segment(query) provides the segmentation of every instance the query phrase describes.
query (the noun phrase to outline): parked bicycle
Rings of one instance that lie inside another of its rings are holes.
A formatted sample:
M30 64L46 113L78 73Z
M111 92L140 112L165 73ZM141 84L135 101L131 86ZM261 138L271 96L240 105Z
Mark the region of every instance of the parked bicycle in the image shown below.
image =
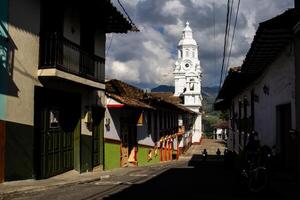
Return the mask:
M241 170L241 173L242 183L250 193L255 193L261 192L268 188L269 183L270 175L270 165L272 157L272 152L271 148L267 147L268 146L258 147L257 151L251 151L247 152L247 150L244 154L244 162L245 162Z

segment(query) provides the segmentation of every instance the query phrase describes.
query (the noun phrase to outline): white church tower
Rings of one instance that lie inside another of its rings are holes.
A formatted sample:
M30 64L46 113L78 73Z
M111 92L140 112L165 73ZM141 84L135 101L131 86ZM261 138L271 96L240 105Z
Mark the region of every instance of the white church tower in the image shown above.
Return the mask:
M198 113L193 128L193 143L200 142L201 137L202 133L202 120L201 109L202 105L201 84L201 77L202 73L201 70L200 61L198 57L198 47L197 43L193 38L193 34L188 22L186 22L186 26L183 31L182 37L178 45L178 58L175 64L173 73L175 81L175 96L182 96L184 99L184 106L188 108L193 111Z

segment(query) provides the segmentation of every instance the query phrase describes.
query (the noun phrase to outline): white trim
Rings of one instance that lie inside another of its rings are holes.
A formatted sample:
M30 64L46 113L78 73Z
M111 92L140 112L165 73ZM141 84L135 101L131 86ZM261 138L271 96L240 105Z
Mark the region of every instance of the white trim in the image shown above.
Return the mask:
M105 88L105 84L94 81L84 78L59 70L55 68L50 68L52 69L39 69L37 73L38 77L56 77L68 80L74 82L89 86L95 88L104 90Z

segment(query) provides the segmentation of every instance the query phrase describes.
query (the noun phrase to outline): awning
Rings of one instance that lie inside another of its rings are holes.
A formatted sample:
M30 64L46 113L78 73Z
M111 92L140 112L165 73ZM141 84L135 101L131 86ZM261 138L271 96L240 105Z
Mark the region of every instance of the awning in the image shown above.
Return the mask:
M119 109L124 107L126 105L122 103L120 103L120 102L108 97L107 100L107 108L112 109Z

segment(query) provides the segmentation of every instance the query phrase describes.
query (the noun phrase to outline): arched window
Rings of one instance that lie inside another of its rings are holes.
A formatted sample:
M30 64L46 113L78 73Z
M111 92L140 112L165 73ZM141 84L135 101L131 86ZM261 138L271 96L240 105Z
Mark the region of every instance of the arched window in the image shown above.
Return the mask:
M189 50L186 50L186 57L189 57Z
M192 79L194 78L190 79L190 81L189 85L190 91L194 91L194 79Z

